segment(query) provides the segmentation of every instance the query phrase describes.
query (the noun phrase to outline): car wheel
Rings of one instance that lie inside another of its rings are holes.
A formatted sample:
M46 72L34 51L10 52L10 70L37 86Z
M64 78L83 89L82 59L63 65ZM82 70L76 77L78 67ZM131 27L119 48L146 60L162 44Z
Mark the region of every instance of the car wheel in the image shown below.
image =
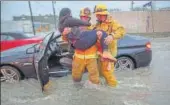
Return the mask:
M129 70L133 70L134 68L134 63L131 58L127 57L119 57L117 60L116 64L115 65L115 71L120 71Z
M2 66L0 69L1 69L0 73L1 77L1 82L14 83L19 82L21 78L21 76L19 72L16 68L9 66Z

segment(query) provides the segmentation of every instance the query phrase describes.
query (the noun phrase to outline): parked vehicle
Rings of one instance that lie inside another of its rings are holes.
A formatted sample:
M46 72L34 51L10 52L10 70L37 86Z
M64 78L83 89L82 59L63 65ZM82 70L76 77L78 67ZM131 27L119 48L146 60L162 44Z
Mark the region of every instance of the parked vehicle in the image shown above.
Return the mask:
M50 77L51 76L62 76L67 75L70 71L71 73L72 54L68 52L66 46L68 44L58 40L61 36L58 31L54 33L54 32L49 34L43 39L41 43L37 44L31 44L20 47L9 51L5 51L1 53L1 66L0 64L1 70L1 81L14 82L21 80L19 79L28 78L37 78L36 71L44 69L48 69ZM115 65L117 71L122 70L128 70L126 69L132 70L136 68L148 66L150 64L152 57L152 53L150 41L146 38L138 36L126 35L124 35L126 36L122 39L118 41L118 53L117 57L118 61Z
M28 35L23 33L15 32L2 32L1 35L1 40L0 44L1 42L1 47L0 52L10 49L17 47L18 47L29 44L35 43L39 43L41 40L42 42L43 36L35 36L31 34Z
M118 53L116 58L118 59L117 63L115 65L116 71L123 70L132 70L136 68L143 67L145 67L149 65L152 59L152 54L151 43L149 39L141 36L129 35L125 35L125 37L124 38L119 40L118 43Z

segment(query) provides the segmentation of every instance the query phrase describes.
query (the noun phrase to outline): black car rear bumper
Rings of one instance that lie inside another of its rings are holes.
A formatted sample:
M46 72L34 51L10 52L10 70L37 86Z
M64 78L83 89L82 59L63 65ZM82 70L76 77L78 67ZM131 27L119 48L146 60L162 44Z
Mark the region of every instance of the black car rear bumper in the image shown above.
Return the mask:
M145 51L138 53L134 56L136 63L136 68L149 66L152 59L152 50L145 50Z

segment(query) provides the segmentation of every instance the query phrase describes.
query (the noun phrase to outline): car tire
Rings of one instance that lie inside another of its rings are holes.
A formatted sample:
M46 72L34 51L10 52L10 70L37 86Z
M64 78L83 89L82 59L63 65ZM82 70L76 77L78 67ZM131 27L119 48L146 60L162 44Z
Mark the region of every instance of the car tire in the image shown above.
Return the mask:
M122 56L122 57L117 58L117 61L115 65L115 71L120 71L129 70L133 70L135 67L134 61L129 57Z
M1 78L1 82L5 82L4 81L8 83L16 83L20 81L21 79L21 75L19 71L15 68L10 66L4 66L0 67L1 72L0 70Z

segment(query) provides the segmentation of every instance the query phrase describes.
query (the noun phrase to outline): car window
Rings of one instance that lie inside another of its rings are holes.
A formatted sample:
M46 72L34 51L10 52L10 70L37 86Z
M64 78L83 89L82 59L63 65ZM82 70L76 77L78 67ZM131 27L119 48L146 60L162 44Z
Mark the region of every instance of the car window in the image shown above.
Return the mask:
M15 38L11 36L9 36L8 35L7 40L15 40Z
M48 33L50 34L46 35L46 38L45 36L42 42L41 42L38 49L39 49L39 52L37 54L35 59L38 61L43 57L47 49L47 48L49 41L53 35L52 36L50 35L54 33Z
M7 40L7 35L1 35L1 41Z
M23 35L27 37L27 38L34 37L34 34L25 34Z
M11 36L7 35L2 35L1 33L1 41L8 40L14 40L15 38Z

